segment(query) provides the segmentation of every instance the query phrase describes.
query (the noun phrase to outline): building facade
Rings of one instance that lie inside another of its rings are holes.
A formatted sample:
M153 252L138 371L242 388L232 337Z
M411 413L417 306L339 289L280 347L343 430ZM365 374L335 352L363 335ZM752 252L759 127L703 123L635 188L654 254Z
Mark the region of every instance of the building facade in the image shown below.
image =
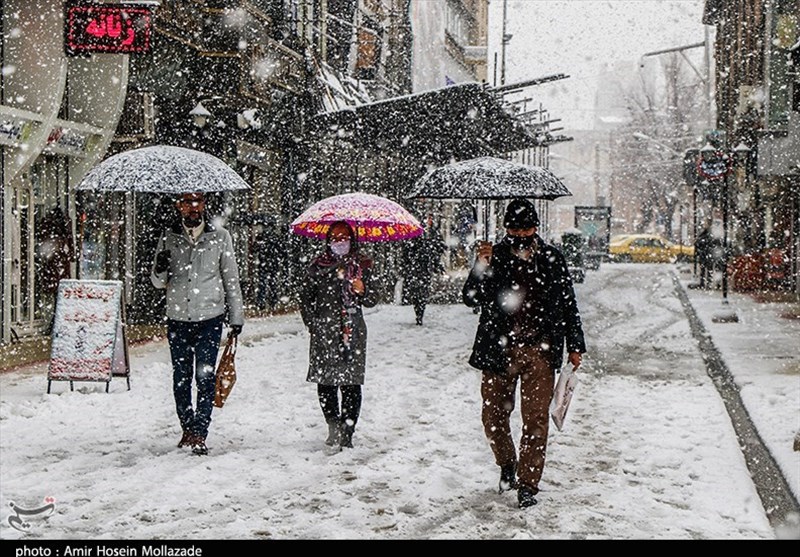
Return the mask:
M293 305L305 260L319 245L289 233L288 223L310 204L329 195L351 191L378 193L400 201L430 165L481 155L515 152L536 142L505 108L502 96L485 85L485 0L445 0L440 32L445 50L462 71L453 87L414 92L414 18L425 21L424 10L438 3L407 0L160 0L126 4L148 12L149 49L133 53L65 55L65 0L4 0L2 22L2 86L0 138L2 145L2 343L48 333L53 294L42 288L52 274L44 264L47 252L38 247L51 240L56 208L65 215L57 228L69 254L58 278L115 279L123 282L128 323L160 324L163 314L163 294L150 285L149 272L158 236L175 214L173 197L153 194L78 192L74 189L89 169L115 153L151 145L176 145L214 154L236 170L250 186L249 191L210 195L209 209L233 234L248 311L269 311ZM387 293L393 288L392 248L377 251ZM91 23L97 36L104 35L105 24Z
M737 147L750 150L746 162L737 166L731 176L729 205L731 211L734 255L757 257L764 265L781 267L773 272L775 277L766 286L800 293L798 274L798 255L800 249L800 107L800 3L796 0L741 0L734 2L706 0L704 22L717 28L715 45L717 124L721 147L730 152Z
M129 54L66 56L64 43L65 5L59 0L4 0L2 7L0 97L0 132L2 183L0 228L2 232L0 289L2 293L0 339L4 344L20 337L47 332L52 316L54 296L54 278L78 275L80 259L74 239L80 232L74 188L88 170L104 156L111 141L123 108L129 75ZM121 228L113 225L108 233L120 241Z

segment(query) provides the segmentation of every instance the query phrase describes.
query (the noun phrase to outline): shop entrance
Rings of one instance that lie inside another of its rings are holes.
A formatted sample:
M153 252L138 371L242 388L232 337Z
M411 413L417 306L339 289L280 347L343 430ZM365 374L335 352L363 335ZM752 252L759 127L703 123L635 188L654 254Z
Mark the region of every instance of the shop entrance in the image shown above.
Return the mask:
M72 225L69 213L65 158L55 156L42 156L32 165L26 177L10 184L11 203L10 236L10 305L8 314L13 338L48 332L54 308L55 295L59 279L73 277L75 256Z

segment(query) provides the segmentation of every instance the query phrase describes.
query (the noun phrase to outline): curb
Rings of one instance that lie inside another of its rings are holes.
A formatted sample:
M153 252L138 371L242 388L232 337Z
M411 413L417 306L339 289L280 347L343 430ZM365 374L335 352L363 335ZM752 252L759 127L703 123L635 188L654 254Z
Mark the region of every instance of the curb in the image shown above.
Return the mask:
M795 526L800 515L800 506L780 468L760 436L740 396L739 389L722 356L698 316L677 276L673 276L676 292L687 316L692 334L697 341L705 363L707 372L722 398L737 436L746 464L771 525L776 529L790 525Z

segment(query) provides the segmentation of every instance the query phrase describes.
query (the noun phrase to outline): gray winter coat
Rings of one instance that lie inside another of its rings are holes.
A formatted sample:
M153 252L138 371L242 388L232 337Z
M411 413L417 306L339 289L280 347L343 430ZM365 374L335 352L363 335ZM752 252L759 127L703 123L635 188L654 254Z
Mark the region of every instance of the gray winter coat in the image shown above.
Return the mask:
M191 243L181 223L177 222L159 241L156 254L165 249L170 251L170 268L162 273L156 273L154 261L151 273L151 281L156 288L166 288L166 315L169 319L187 322L203 321L222 315L227 311L229 325L243 325L243 304L239 281L238 267L235 259L231 236L227 230L214 227L208 222L195 245Z
M352 322L352 335L349 352L344 351L342 336L342 310L344 306L342 295L343 280L339 278L339 271L336 265L321 265L318 258L309 266L305 282L301 291L301 317L310 334L309 363L307 381L325 385L363 385L365 379L367 336L367 329L361 307L373 307L377 301L377 296L371 287L372 261L366 257L358 256L365 288L365 294L356 297L357 302L349 315Z

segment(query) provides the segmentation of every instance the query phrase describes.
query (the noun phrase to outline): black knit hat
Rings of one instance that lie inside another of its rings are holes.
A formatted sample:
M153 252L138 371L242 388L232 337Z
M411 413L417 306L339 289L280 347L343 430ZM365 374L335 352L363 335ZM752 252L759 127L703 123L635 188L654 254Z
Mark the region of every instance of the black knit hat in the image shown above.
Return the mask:
M540 223L535 207L531 202L525 199L515 199L508 204L506 210L503 223L505 228L520 229L525 229L533 227L538 227Z

